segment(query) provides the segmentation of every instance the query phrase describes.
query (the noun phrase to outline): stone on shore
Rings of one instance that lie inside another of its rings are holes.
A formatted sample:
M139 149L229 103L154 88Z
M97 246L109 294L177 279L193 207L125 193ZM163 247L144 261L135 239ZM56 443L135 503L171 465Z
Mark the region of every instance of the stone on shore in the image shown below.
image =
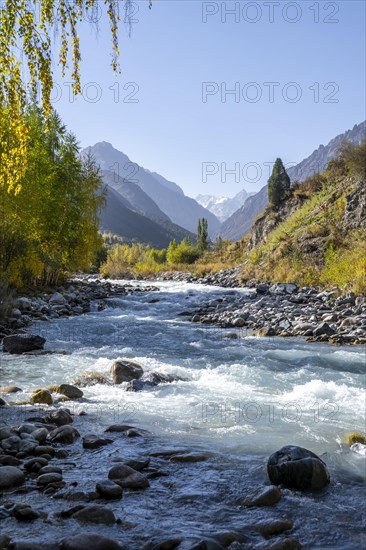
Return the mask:
M267 465L267 469L270 480L275 485L282 484L289 488L304 490L318 490L323 488L329 483L330 479L329 473L326 464L315 454L304 448L296 446L285 446L270 456Z
M32 521L40 517L39 513L32 509L30 505L26 504L17 504L14 508L12 512L13 517L19 521L23 521L25 522Z
M95 505L93 506L86 506L72 515L72 518L80 522L85 523L103 524L108 525L113 525L116 521L114 514L111 510L102 506ZM95 548L93 544L91 548Z
M96 489L98 493L100 493L101 497L108 499L117 499L121 498L123 492L121 486L114 482L110 480L104 480L96 483Z
M123 488L140 489L149 487L149 481L147 477L139 472L130 467L123 464L119 464L111 468L107 477L119 485Z
M128 359L119 359L114 362L111 368L111 373L113 380L115 384L120 384L123 382L129 382L135 379L139 379L143 374L143 368L137 363Z
M55 443L59 443L72 444L80 435L77 429L69 425L63 425L53 430L48 434L47 439Z
M69 410L67 409L58 409L58 410L50 412L49 414L43 417L43 420L47 423L54 424L57 426L61 426L69 424L73 422L73 420Z
M49 304L52 305L65 305L67 301L65 297L60 293L59 292L55 292L50 298L49 300Z
M14 488L19 486L24 483L25 479L24 473L18 468L14 466L0 466L0 490L5 490Z
M4 350L11 354L21 354L25 352L43 349L46 339L42 337L37 335L29 334L12 334L14 335L5 336L2 341Z
M100 535L96 533L83 533L63 540L61 544L61 550L124 550L124 547L117 542L113 540Z

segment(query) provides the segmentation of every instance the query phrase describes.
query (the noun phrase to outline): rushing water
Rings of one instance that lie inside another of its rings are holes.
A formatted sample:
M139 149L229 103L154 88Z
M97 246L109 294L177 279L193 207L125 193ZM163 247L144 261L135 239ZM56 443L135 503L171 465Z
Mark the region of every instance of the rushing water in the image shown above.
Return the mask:
M46 336L48 349L65 349L68 355L22 356L1 356L3 382L23 387L26 396L35 388L63 382L73 382L82 371L98 371L107 375L112 361L119 357L128 357L140 363L146 372L154 371L175 375L182 380L137 393L125 392L123 386L99 384L83 388L85 399L72 407L87 412L95 431L113 422L129 422L149 430L162 445L204 450L211 453L213 462L189 466L187 486L182 499L205 493L207 510L201 508L189 525L189 531L212 524L228 529L239 528L230 510L219 521L224 496L219 497L218 486L210 507L210 491L220 480L227 497L229 491L234 501L251 485L255 488L267 482L265 468L267 456L285 444L301 445L323 456L331 471L332 484L323 499L289 492L280 511L280 517L292 515L295 522L300 520L299 533L306 548L355 548L362 543L362 521L366 457L364 445L356 445L351 449L341 443L343 434L350 431L365 431L365 377L366 355L364 346L335 347L327 344L310 344L302 339L258 338L240 329L219 329L213 326L194 324L178 314L203 302L227 295L246 291L168 282L159 284L160 292L135 294L113 299L105 311L38 324L34 331ZM178 523L191 521L182 512L182 504L167 518L167 524L175 523L180 533L188 531ZM196 488L197 474L206 485L204 489ZM246 517L253 520L262 518L251 511ZM237 333L238 339L226 338L227 333ZM15 399L24 399L24 393L13 395ZM296 510L301 507L301 515L296 518ZM144 503L147 517L148 497ZM238 469L244 474L237 480Z

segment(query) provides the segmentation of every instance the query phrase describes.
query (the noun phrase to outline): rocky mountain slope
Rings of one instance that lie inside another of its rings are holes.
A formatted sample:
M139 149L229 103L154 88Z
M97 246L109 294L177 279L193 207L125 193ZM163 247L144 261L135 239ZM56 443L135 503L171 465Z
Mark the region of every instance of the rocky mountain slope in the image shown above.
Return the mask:
M114 189L108 186L105 207L101 213L101 219L100 226L101 230L123 237L128 242L132 242L136 241L148 244L157 248L163 248L167 247L172 239L181 240L187 235L193 238L193 235L182 228L172 223L169 219L166 220L159 218L154 219L154 214L144 214L135 210L131 203L130 203Z
M229 218L235 211L243 205L249 196L253 195L253 193L249 193L244 189L239 192L232 198L228 197L218 197L211 195L203 195L201 194L196 197L197 202L209 210L222 222Z
M209 234L213 235L217 234L220 228L220 221L208 210L204 208L193 199L185 196L181 188L174 183L169 181L157 174L145 169L129 159L125 154L117 150L110 144L106 142L101 142L85 149L83 153L90 152L103 171L112 172L117 180L121 179L126 180L140 187L144 193L150 197L161 211L174 223L196 234L198 219L203 217L208 220L208 226ZM120 185L118 192L125 192ZM138 202L137 205L141 211L141 205Z
M351 147L346 154L330 163L324 172L293 185L289 197L276 206L268 206L256 220L250 233L243 241L248 241L243 272L243 279L277 280L296 282L300 284L317 284L336 285L360 292L366 292L366 141L358 147Z
M288 169L288 174L292 182L299 181L303 181L314 174L323 172L328 162L336 156L338 149L342 142L349 141L357 146L365 139L366 131L366 120L345 132L337 136L329 142L326 146L321 145L308 157L295 166ZM268 202L268 188L266 184L258 193L247 199L243 206L235 212L223 223L219 234L225 239L236 240L249 232L254 220L263 210Z

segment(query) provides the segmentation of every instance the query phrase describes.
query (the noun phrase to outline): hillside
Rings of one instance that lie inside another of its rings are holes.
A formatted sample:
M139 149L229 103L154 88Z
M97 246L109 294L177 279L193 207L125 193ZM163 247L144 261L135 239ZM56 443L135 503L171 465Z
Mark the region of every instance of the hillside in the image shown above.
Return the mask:
M167 247L172 239L182 240L188 233L182 229L176 226L169 221L163 220L156 221L134 210L132 205L116 191L112 187L107 187L106 207L102 210L100 218L100 226L101 230L123 237L127 242L137 242L145 243L157 248L162 248Z
M336 285L357 291L366 291L366 142L361 146L349 149L341 158L332 161L324 172L292 186L291 195L277 207L268 207L256 220L247 240L248 251L245 255L245 263L242 273L242 280L247 281L253 278L263 280L290 282L301 284L315 284Z
M207 218L209 231L209 235L217 235L221 225L218 219L208 210L204 208L193 199L184 195L182 189L174 183L169 181L157 174L145 169L129 159L125 154L117 150L110 144L106 142L99 142L93 146L85 149L83 153L90 152L103 171L109 171L116 175L117 179L127 180L141 188L144 193L150 197L161 211L174 223L195 234L197 228L198 218Z
M317 173L323 172L330 160L336 157L338 149L342 142L349 141L356 145L362 143L366 135L366 121L354 126L352 130L349 130L337 136L329 142L326 146L320 145L312 154L295 166L288 169L288 174L292 182L299 181L303 181ZM258 193L248 198L242 207L240 208L222 224L220 234L224 239L237 240L249 232L255 219L263 210L269 201L267 195L268 189L266 184Z

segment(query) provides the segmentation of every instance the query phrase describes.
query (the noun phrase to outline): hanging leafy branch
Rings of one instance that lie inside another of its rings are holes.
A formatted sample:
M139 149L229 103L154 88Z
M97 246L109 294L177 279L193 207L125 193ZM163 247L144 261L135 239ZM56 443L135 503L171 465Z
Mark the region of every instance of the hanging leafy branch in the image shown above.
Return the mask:
M51 114L51 94L53 87L52 55L55 48L52 38L54 31L59 34L58 61L63 77L69 68L69 58L71 58L71 72L72 90L75 95L80 94L80 65L81 59L78 29L85 14L91 22L98 8L97 0L1 0L0 5L0 187L16 194L20 191L22 178L26 169L25 163L28 135L25 117L27 94L29 89L34 97L40 94L43 113L47 119ZM112 42L112 69L116 74L119 70L119 0L104 0L104 6L109 19ZM132 0L124 0L127 15ZM150 9L152 0L148 0Z

